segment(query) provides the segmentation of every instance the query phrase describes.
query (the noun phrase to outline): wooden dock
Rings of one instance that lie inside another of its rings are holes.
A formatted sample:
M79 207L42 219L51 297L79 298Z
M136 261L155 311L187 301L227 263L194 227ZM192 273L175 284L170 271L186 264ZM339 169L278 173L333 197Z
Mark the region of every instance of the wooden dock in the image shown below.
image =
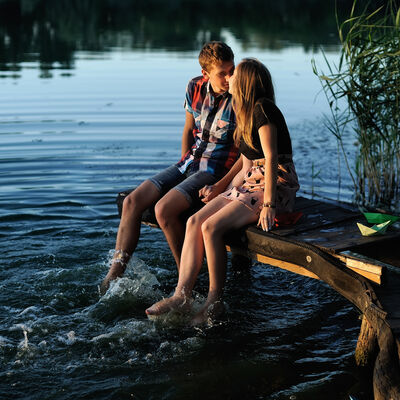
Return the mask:
M350 206L299 197L296 200L296 211L303 213L301 218L295 225L278 227L269 232L265 232L253 225L231 233L226 238L227 249L237 256L254 260L312 278L322 280L355 305L364 316L355 355L358 365L369 365L374 368L373 374L374 400L393 399L400 400L400 227L398 223L390 227L384 235L365 237L361 235L356 222L366 223L363 215ZM158 226L152 210L147 210L144 214L142 220L146 225ZM118 195L117 201L120 213L124 199L129 192L123 192Z

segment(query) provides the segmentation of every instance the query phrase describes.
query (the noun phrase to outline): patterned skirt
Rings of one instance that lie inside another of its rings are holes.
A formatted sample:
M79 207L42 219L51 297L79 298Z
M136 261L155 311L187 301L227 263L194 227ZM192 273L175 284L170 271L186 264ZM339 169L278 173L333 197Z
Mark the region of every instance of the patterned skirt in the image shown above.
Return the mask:
M242 186L232 188L219 195L229 200L238 200L258 215L260 214L264 200L264 159L253 160L253 166L247 171ZM294 164L290 155L278 155L278 161L276 199L276 213L279 214L293 211L295 201L296 193L299 188L298 180Z

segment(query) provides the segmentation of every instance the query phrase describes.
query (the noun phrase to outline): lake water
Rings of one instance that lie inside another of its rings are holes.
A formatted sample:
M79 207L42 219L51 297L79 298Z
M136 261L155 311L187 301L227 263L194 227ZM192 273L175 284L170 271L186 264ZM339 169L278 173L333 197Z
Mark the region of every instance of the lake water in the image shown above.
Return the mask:
M368 392L354 364L353 356L360 325L357 311L325 284L257 263L249 270L229 268L225 299L227 312L220 323L204 329L190 329L179 319L169 318L156 322L146 319L144 309L173 290L177 275L172 256L161 232L143 226L141 241L125 277L115 282L104 297L99 296L97 287L106 273L119 222L115 200L117 192L130 188L179 159L181 133L184 119L183 100L187 81L200 73L196 49L130 48L118 45L97 51L75 50L72 67L57 62L45 70L34 57L18 62L18 68L2 68L0 88L0 398L41 399L295 399L348 399L350 392L359 399L368 399ZM262 48L256 43L245 43L226 28L221 34L235 52L237 62L244 56L256 56L269 67L275 83L278 105L286 117L293 141L294 157L304 196L315 194L333 199L338 198L338 160L335 141L323 126L322 114L329 112L318 79L312 74L311 59L314 55L322 64L322 56L293 41L284 43L277 49ZM197 302L201 301L207 290L207 275L204 269L196 287ZM351 200L350 182L342 172L340 199ZM326 46L328 59L337 60L337 47Z

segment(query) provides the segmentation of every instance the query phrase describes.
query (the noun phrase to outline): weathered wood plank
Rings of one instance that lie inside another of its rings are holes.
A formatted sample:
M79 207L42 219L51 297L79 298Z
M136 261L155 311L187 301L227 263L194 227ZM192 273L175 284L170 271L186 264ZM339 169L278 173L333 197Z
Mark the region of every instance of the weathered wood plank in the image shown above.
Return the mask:
M296 207L295 211L301 211L303 215L299 222L295 226L287 227L280 227L274 230L274 233L281 236L285 236L302 233L315 230L316 229L326 229L330 227L349 220L353 220L360 217L360 214L353 211L338 207L332 204L325 204L321 203L318 205L304 209L300 209Z
M375 359L377 355L377 337L375 331L364 315L362 321L360 332L355 352L356 365L365 367L368 366L373 366Z
M227 250L243 256L262 263L290 271L297 274L315 279L320 279L318 276L302 267L298 265L280 260L244 249L241 247L234 247L232 250L230 246L226 246ZM377 284L382 284L382 267L367 264L366 269L354 267L356 265L360 265L355 262L346 263L346 258L344 257L339 258L344 264L349 269Z
M331 225L330 227L316 227L312 230L287 235L288 238L299 241L307 242L315 245L329 252L337 253L349 250L361 253L366 249L372 254L374 248L378 249L380 245L389 240L400 241L400 230L393 228L388 230L385 235L379 235L368 237L362 236L355 222L363 221L361 219L355 218L345 221L340 221L340 223Z
M321 201L313 199L309 199L304 197L298 196L296 199L295 207L297 211L303 211L308 208L314 207L321 204Z
M360 254L348 251L346 251L336 255L335 256L345 262L348 267L352 267L364 270L375 274L382 275L383 271L388 265Z
M260 254L245 250L242 248L226 246L228 251L232 251L236 254L240 254L241 255L252 259L253 260L276 267L287 270L294 273L305 276L315 279L319 279L319 277L313 273L302 267L292 263L275 259L275 258L265 256Z
M374 274L369 272L352 267L347 267L350 269L360 275L375 283L379 285L382 283L382 279L381 275Z
M377 261L355 253L345 252L346 253L335 254L333 255L343 262L346 266L359 274L376 283L380 285L382 282L382 276L386 265Z

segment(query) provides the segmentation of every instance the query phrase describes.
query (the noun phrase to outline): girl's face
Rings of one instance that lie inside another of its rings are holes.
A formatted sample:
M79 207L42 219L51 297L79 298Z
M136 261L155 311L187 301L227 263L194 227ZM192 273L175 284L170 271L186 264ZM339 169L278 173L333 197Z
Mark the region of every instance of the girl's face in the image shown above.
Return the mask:
M236 76L236 69L235 69L232 75L229 80L229 93L233 95L234 93L235 82Z

